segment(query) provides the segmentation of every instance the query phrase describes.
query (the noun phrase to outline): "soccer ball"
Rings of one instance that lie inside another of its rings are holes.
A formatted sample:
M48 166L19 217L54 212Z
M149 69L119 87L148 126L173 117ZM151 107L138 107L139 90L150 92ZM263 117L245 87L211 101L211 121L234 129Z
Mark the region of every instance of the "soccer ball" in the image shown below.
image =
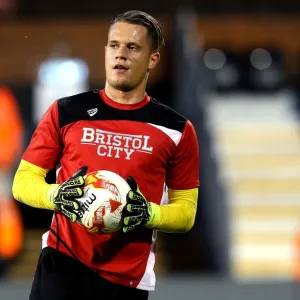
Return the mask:
M79 216L78 222L86 228L90 233L109 233L117 231L122 227L121 219L122 211L126 203L126 194L130 191L130 187L126 181L119 175L113 172L104 170L101 170L90 173L85 176L85 184L83 189L84 193L81 198L77 199L80 207L77 212Z

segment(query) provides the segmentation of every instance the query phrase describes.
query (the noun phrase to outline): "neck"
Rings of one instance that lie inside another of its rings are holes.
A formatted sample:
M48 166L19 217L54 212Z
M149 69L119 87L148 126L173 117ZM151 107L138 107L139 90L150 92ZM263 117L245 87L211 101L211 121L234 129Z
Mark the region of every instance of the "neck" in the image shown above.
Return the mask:
M116 89L109 85L109 84L106 80L105 88L105 92L108 97L118 103L125 104L135 104L140 102L145 98L146 94L145 87L141 86L135 89L128 92L124 92Z

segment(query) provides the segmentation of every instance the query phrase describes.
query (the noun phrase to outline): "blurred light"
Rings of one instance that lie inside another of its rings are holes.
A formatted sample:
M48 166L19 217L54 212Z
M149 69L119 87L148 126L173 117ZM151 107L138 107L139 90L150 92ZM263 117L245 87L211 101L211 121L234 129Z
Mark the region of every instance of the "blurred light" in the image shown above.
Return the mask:
M56 100L63 97L69 96L87 91L89 87L88 77L89 79L89 68L85 61L80 59L62 58L50 58L42 63L39 68L37 76L37 80L34 86L33 118L34 122L38 122L48 107Z
M275 88L280 85L283 79L283 75L282 71L277 68L273 67L272 67L265 70L263 72L255 73L253 75L252 81L254 82L257 87L274 88Z
M67 84L74 84L80 80L80 69L82 69L82 66L76 64L75 62L71 61L66 61L68 62L63 62L58 68L57 72L57 76L58 80L65 82Z
M248 65L249 63L248 72L248 86L251 90L262 91L274 91L279 89L283 86L284 82L284 70L282 60L282 56L280 52L273 47L265 48L264 49L257 47L249 52Z
M204 59L204 63L206 67L212 70L218 70L224 67L224 66L226 62L226 57L224 53L221 50L213 48L206 51L203 58Z
M88 68L85 62L81 60L77 59L53 59L43 63L40 67L38 74L38 83L45 85L72 85L86 80L88 76Z
M259 70L263 70L268 68L271 66L272 62L272 58L270 53L264 49L260 48L258 48L253 50L250 56L250 61L253 67Z
M231 64L226 64L224 68L220 69L216 74L216 79L218 83L219 86L223 88L229 88L234 87L237 85L239 78L240 78L237 70L235 66Z

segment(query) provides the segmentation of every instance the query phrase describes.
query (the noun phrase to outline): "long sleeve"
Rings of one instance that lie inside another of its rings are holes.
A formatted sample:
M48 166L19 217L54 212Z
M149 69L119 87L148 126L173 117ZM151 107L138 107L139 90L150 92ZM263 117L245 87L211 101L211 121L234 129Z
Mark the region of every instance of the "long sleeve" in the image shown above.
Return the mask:
M169 189L168 191L169 203L165 205L161 206L153 203L151 203L152 213L153 217L151 221L146 227L156 229L159 231L171 233L182 232L187 232L192 228L194 224L197 206L198 192L198 188L193 189L181 190L175 190Z
M16 172L13 183L12 190L14 198L19 201L33 207L45 209L54 210L54 205L52 201L50 201L50 196L57 187L57 184L52 184L50 185L45 182L45 177L49 170L41 168L22 159L21 162Z

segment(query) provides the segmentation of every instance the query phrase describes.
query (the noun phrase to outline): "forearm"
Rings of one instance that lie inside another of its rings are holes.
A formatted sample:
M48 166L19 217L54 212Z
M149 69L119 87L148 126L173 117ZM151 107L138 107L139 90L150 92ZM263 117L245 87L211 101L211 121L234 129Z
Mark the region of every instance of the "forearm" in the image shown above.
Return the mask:
M151 203L153 217L147 226L149 228L157 229L159 231L171 233L176 233L187 232L192 228L194 224L197 206L198 189L192 189L188 190L181 190L179 191L169 190L169 204L162 206L155 204Z
M12 189L13 195L15 199L30 206L38 208L54 210L54 205L49 196L58 185L50 185L45 182L45 178L48 170L38 167L24 160L22 160L16 173L14 179Z

